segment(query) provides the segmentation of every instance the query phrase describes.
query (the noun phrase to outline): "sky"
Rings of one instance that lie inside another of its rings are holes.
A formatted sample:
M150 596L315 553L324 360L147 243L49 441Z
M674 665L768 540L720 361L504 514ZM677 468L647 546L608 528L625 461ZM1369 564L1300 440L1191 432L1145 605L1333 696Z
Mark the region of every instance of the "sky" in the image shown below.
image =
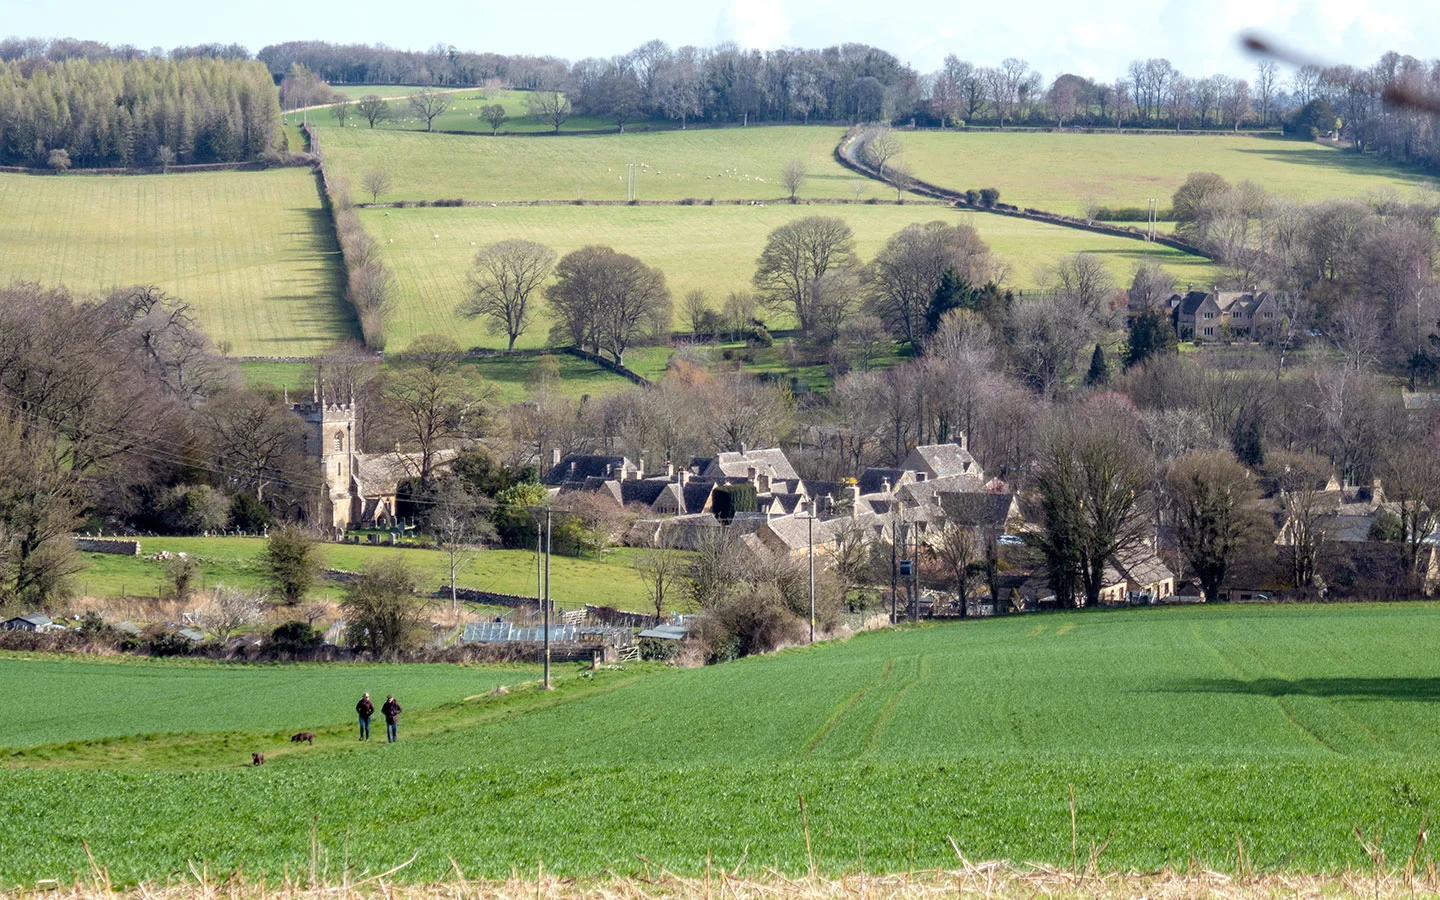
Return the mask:
M401 49L425 49L442 42L466 50L555 55L570 59L617 55L655 37L674 46L732 41L752 48L821 47L844 42L863 42L889 50L923 73L936 70L947 53L984 65L1017 55L1049 78L1064 72L1108 80L1120 76L1130 59L1165 56L1186 74L1246 76L1256 63L1238 49L1236 34L1252 29L1327 62L1368 64L1390 49L1424 58L1440 56L1440 3L1435 0L1151 0L1029 0L1023 3L964 0L909 0L895 5L869 0L554 0L526 3L485 0L424 0L415 8L380 0L313 1L247 0L243 3L196 3L192 0L0 0L0 35L83 38L149 48L213 42L245 44L253 53L268 44L303 39L386 44Z

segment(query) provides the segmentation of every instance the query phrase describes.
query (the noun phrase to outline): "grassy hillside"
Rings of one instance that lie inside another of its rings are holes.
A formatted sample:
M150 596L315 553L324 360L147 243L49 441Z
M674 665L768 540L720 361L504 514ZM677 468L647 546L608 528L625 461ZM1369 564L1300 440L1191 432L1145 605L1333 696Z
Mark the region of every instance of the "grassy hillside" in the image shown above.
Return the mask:
M497 402L503 404L518 403L530 398L533 392L526 382L537 362L537 356L467 359L462 363L477 372L497 391ZM560 377L557 389L562 395L578 397L585 395L600 396L629 388L631 382L595 364L558 352L554 357L558 364ZM269 385L275 387L287 387L292 391L308 391L313 383L314 366L310 363L254 361L238 363L247 385Z
M378 706L387 693L394 693L408 712L415 713L463 697L538 677L538 670L531 666L403 664L399 665L332 664L238 665L185 660L77 659L60 656L0 656L0 683L45 685L44 691L14 693L9 700L10 715L0 722L0 748L149 734L232 730L292 732L349 723L360 695L368 691Z
M591 602L642 610L646 605L643 584L631 566L629 550L606 553L600 561L556 556L552 558L552 595L558 607L575 608ZM266 583L259 558L266 543L260 538L216 537L208 538L143 538L142 549L146 556L162 551L185 552L200 562L202 583L207 588L219 583L238 588L260 588ZM94 597L159 596L165 577L162 563L144 558L85 553L90 566L73 580L82 593ZM535 590L535 552L520 550L488 550L473 556L458 580L461 586L532 597ZM326 567L359 572L367 562L399 556L419 572L423 589L448 585L448 557L440 551L376 546L324 544L320 550ZM316 586L312 594L338 599L339 587L327 583Z
M1149 198L1158 198L1163 209L1169 206L1171 197L1190 172L1213 171L1232 181L1251 180L1273 192L1299 200L1314 201L1333 197L1360 196L1371 191L1389 189L1406 192L1435 180L1367 157L1309 142L1253 137L1039 133L994 133L927 132L903 134L904 156L921 179L956 189L997 187L1004 202L1074 215L1083 214L1089 197L1105 207L1145 207Z
M249 770L243 748L283 749L266 734L205 736L148 747L122 742L12 754L0 788L26 814L10 819L0 860L0 883L59 876L86 865L80 839L120 879L160 876L204 859L213 871L302 871L313 833L336 871L343 855L358 876L418 857L401 879L438 878L455 863L468 875L503 875L537 866L562 874L636 871L638 857L673 870L805 871L809 856L798 800L803 795L813 859L823 871L895 871L955 864L953 842L969 857L1070 863L1072 788L1079 853L1104 843L1103 866L1149 870L1165 865L1235 867L1238 844L1247 867L1328 870L1369 865L1351 831L1379 834L1390 860L1405 859L1421 824L1440 810L1440 665L1426 649L1440 640L1440 611L1431 605L1168 609L1031 616L890 633L702 670L629 669L563 678L553 695L526 690L408 716L403 743L388 747L330 739ZM31 762L61 770L26 771Z
M434 120L433 129L437 131L469 131L491 134L491 125L478 117L481 107L498 103L504 107L509 118L500 129L500 133L553 133L553 125L529 114L527 99L528 91L468 88L462 89L439 88L450 97L450 108ZM426 121L413 113L406 98L420 88L400 86L346 86L337 88L353 100L373 93L389 100L392 118L376 124L376 130L397 131L426 131ZM617 130L614 121L574 115L560 126L562 132ZM308 111L309 122L339 127L338 121L329 108ZM678 123L661 120L646 120L627 124L629 130L678 128ZM346 128L369 131L369 123L354 112Z
M352 333L352 323L340 300L341 282L337 251L324 220L313 174L301 168L258 172L232 172L113 177L0 175L0 281L31 280L88 293L136 283L153 284L190 303L202 327L217 341L228 341L236 354L279 355L315 353Z
M1212 267L1204 260L1145 243L989 214L963 213L936 206L853 205L813 207L771 206L663 207L531 207L362 210L362 221L382 246L398 280L401 300L386 325L393 347L402 349L415 335L431 332L452 333L463 346L503 346L503 340L487 334L479 322L455 318L454 307L464 297L464 279L477 246L517 236L544 242L561 254L590 243L603 242L661 268L676 299L693 289L705 289L718 305L729 291L747 288L768 233L780 224L803 215L837 215L851 223L861 257L871 258L889 237L909 223L951 218L972 223L1012 269L1009 285L1034 287L1039 269L1080 250L1102 254L1118 279L1127 280L1134 266L1149 254L1162 261L1183 282L1209 283ZM550 320L543 312L534 328L519 341L522 347L543 346ZM783 317L771 316L772 324L784 325Z
M792 158L803 160L809 176L801 197L852 198L851 182L857 177L834 162L833 150L842 133L838 128L781 126L677 131L643 134L588 135L559 138L497 138L326 128L318 132L330 170L349 177L358 201L360 177L377 168L390 174L396 186L382 201L451 198L490 201L547 199L626 200L627 164L639 164L638 197L651 200L714 199L766 200L789 195L780 183L781 170ZM882 186L870 183L867 196L894 196Z

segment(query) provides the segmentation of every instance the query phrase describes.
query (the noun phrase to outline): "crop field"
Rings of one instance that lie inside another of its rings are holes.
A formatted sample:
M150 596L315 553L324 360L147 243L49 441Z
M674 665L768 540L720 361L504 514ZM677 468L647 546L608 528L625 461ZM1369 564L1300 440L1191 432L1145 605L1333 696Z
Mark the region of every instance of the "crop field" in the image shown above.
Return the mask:
M846 218L856 233L857 252L868 260L891 235L910 223L946 219L970 222L1012 270L1006 284L1023 289L1036 286L1039 270L1079 251L1095 252L1106 260L1118 280L1127 281L1134 266L1149 255L1161 261L1182 282L1209 283L1213 269L1206 260L1147 243L991 214L958 212L939 206L854 205L811 207L770 204L763 207L737 206L584 207L422 208L360 211L365 227L379 241L397 277L401 300L387 321L387 332L395 349L402 349L417 335L435 332L454 335L462 346L504 347L503 339L487 334L481 322L456 317L453 309L463 297L474 248L506 238L527 238L548 244L561 254L593 242L610 245L664 271L672 294L678 299L691 289L704 289L718 306L729 291L748 288L767 234L784 222L805 215L834 215ZM523 347L544 346L550 321L543 311L519 345ZM784 317L773 316L772 327L787 327Z
M90 567L74 578L75 587L84 595L96 597L159 596L165 578L163 563L144 557L161 551L184 552L199 562L204 588L223 583L229 587L252 589L266 584L259 558L266 544L262 539L240 537L142 538L142 557L128 557L105 554L85 554ZM590 603L637 609L646 608L645 588L632 567L630 551L610 551L597 560L552 556L552 595L557 607L571 608ZM535 589L535 552L520 550L485 550L472 556L458 579L460 586L532 597ZM422 589L448 586L448 556L437 550L360 545L323 544L320 551L326 567L359 572L367 563L398 555L420 573ZM316 596L338 599L340 586L323 582L311 591Z
M299 355L318 352L353 333L353 323L340 302L341 278L337 251L324 220L314 176L304 168L258 172L195 173L121 177L0 175L0 281L29 280L91 293L138 283L156 285L191 304L199 323L216 342L227 341L236 354Z
M1162 209L1170 207L1170 198L1190 172L1212 171L1231 181L1251 180L1275 193L1303 201L1363 195L1373 191L1390 190L1405 194L1422 185L1435 185L1434 179L1368 157L1310 142L1254 137L1037 133L959 133L926 132L904 134L904 156L919 178L953 189L998 187L1003 202L1072 215L1083 215L1089 198L1107 207L1145 207L1149 198L1157 198Z
M462 364L473 369L496 391L495 402L507 405L522 402L531 397L533 390L526 382L539 360L536 356L466 359ZM558 365L559 379L556 390L564 396L578 397L588 395L598 397L631 387L630 382L608 370L587 361L562 353L555 353L554 358ZM239 363L246 384L252 386L268 385L275 388L286 387L293 391L309 390L313 380L314 366L308 363L292 362L251 361Z
M433 130L492 133L491 125L478 117L481 107L498 103L504 107L509 119L502 124L500 133L553 133L554 126L528 113L528 91L470 88L459 89L440 88L450 99L450 109L434 119ZM399 86L346 86L337 89L353 100L372 94L388 99L392 117L377 123L375 130L400 131L426 131L426 121L411 110L407 97L420 88ZM561 127L561 133L591 131L617 131L614 121L573 114ZM629 131L678 128L678 123L664 120L642 120L626 124ZM339 122L328 107L307 111L310 123L338 127ZM369 123L353 111L345 128L370 131Z
M0 724L0 747L24 747L136 735L225 731L313 731L322 726L349 725L360 694L368 691L378 702L393 692L408 712L416 712L474 694L538 677L536 667L514 665L226 664L195 660L79 659L54 655L0 655L0 683L44 685L44 691L15 691L8 700L9 714Z
M319 133L330 171L349 177L355 200L370 200L360 192L360 179L369 171L379 169L391 175L395 188L380 201L459 198L484 201L531 200L627 200L627 165L638 165L637 192L641 200L723 199L766 200L789 196L779 181L783 167L794 158L804 161L809 173L799 196L817 198L851 198L857 176L835 163L832 152L842 133L839 128L775 126L543 138L494 138L357 129L322 128ZM866 196L893 197L893 192L873 181L866 181Z
M1371 865L1353 831L1377 839L1391 861L1404 860L1440 803L1440 663L1429 650L1440 640L1440 608L1409 604L1123 610L1029 616L889 632L700 670L634 665L585 676L565 666L555 692L520 689L501 699L458 687L454 703L407 715L399 744L383 747L330 738L252 770L243 749L280 747L271 733L206 735L147 744L119 741L11 750L0 786L11 814L0 840L0 882L7 886L86 870L86 849L122 883L205 865L211 874L304 872L307 865L359 879L416 858L397 878L422 882L458 869L468 876L503 877L518 869L568 875L639 872L647 865L694 876L715 867L745 875L806 872L902 871L955 865L955 856L1071 865L1072 832L1081 863L1097 847L1102 868L1330 871ZM25 679L22 690L53 698L65 693L42 675ZM6 726L64 738L67 726Z

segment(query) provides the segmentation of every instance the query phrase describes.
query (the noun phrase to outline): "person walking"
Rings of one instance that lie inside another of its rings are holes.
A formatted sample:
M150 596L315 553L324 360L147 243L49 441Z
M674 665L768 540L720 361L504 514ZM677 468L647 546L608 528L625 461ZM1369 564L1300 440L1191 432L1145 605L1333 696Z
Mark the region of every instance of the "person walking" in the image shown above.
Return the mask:
M370 737L370 721L374 711L374 706L368 693L364 693L362 697L355 707L359 717L360 735L360 741L368 741Z
M385 717L388 742L396 742L398 738L397 727L398 716L403 710L392 694L388 696L380 711Z

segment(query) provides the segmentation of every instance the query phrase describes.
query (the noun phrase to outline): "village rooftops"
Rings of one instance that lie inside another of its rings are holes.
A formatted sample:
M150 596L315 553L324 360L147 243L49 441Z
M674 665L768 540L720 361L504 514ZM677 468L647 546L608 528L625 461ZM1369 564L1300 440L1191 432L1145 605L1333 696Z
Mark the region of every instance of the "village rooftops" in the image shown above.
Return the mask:
M749 478L753 475L763 475L770 479L799 480L798 476L782 450L778 448L769 448L732 452L723 452L710 459L697 458L695 462L700 477L709 479L736 478Z
M901 464L901 469L917 472L916 481L965 475L977 476L983 483L983 472L977 461L962 444L952 443L916 446Z
M1010 519L1019 516L1015 495L1007 493L969 492L946 492L938 493L936 500L948 520L961 526L991 530L1003 530Z
M576 454L565 457L549 470L543 481L546 485L555 486L585 482L587 478L626 480L640 473L640 469L625 456L591 455Z

